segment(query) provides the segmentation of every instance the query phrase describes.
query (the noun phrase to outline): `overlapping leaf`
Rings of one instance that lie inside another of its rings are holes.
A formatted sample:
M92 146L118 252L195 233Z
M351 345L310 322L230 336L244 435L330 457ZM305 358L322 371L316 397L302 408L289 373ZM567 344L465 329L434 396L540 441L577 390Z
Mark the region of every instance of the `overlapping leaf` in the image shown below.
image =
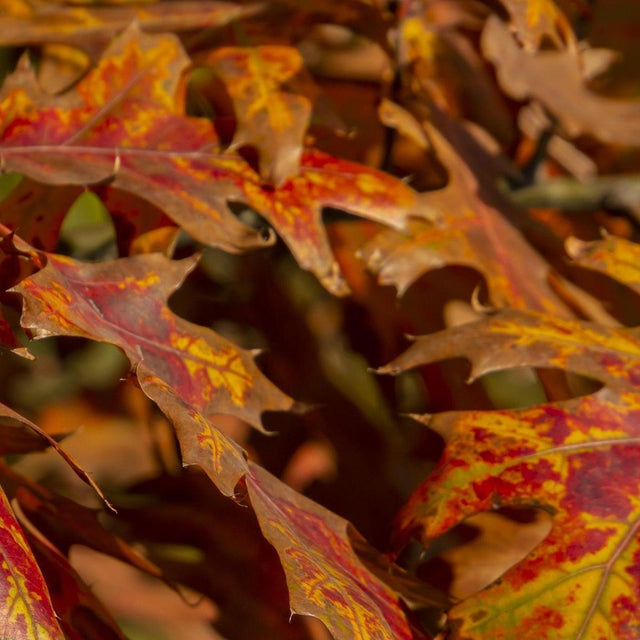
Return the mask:
M82 188L78 186L56 187L24 178L9 194L0 204L0 222L27 242L36 248L47 251L54 251L59 238L59 231L65 216L73 203L82 192Z
M505 574L500 582L452 609L453 638L534 638L545 637L580 639L608 637L630 640L638 634L637 613L640 606L640 507L637 498L640 491L640 396L638 392L640 343L635 332L511 310L501 312L477 322L417 339L410 349L380 371L395 373L420 364L453 357L466 357L472 362L472 377L514 366L560 367L598 380L605 385L598 393L572 400L518 411L454 412L422 419L442 434L447 443L442 460L432 476L417 489L399 516L397 534L399 544L412 534L428 542L472 514L504 505L531 505L545 508L553 515L551 533L528 557Z
M60 185L90 184L111 179L112 187L141 196L160 209L201 242L235 251L268 244L271 240L240 223L227 206L229 202L245 202L276 228L304 268L312 270L331 291L344 294L347 290L331 252L321 220L321 207L332 206L402 229L409 215L424 215L418 195L408 186L389 175L309 149L302 154L300 173L276 188L264 185L259 175L238 155L221 152L213 126L209 120L185 117L180 99L176 94L180 76L188 61L175 36L146 36L133 26L110 46L97 68L80 81L76 89L54 101L38 94L36 82L25 66L6 81L1 104L0 154L5 168L19 171L41 182Z
M583 75L581 58L572 51L541 51L533 55L520 47L505 24L495 16L491 16L487 21L482 37L483 54L495 65L500 84L507 93L519 101L528 98L537 99L555 116L566 133L570 136L588 134L605 143L633 146L640 146L640 100L618 100L599 95L587 89Z
M411 236L407 236L395 231L383 232L366 245L361 252L369 268L377 274L382 284L393 284L402 293L423 274L431 270L453 264L474 267L486 278L490 296L494 304L551 311L565 315L567 310L551 289L547 281L549 266L524 239L521 234L501 213L510 211L509 206L490 185L480 185L476 176L448 141L434 128L429 132L442 161L450 171L449 183L444 189L424 194L425 202L437 214L433 223L417 222L411 223Z
M232 147L251 145L259 151L260 176L266 181L278 186L298 173L303 146L303 140L311 113L311 104L306 97L279 90L280 86L298 72L302 66L302 57L294 47L266 45L258 47L225 47L215 50L206 60L222 80L233 102L237 125Z
M4 492L0 489L0 552L2 559L0 566L0 615L3 637L19 640L63 640L64 636L56 618L47 587L23 532L14 515Z
M52 447L63 459L78 477L92 488L105 504L109 505L102 492L90 476L54 439L35 424L0 402L0 456L9 453L22 453L41 450L47 447Z
M17 473L5 463L0 462L0 479L5 492L17 504L21 518L25 518L63 552L67 553L73 544L80 544L109 555L133 566L153 577L162 578L162 573L160 569L119 537L106 529L99 520L99 512L76 503Z
M66 640L87 640L87 638L108 638L112 640L126 640L124 636L109 613L63 555L41 535L36 531L29 531L28 537L39 565L49 586L51 597Z
M186 464L199 464L225 495L233 495L238 482L244 477L259 519L282 558L289 578L295 610L320 617L341 639L410 637L407 622L398 603L398 594L362 567L346 536L346 522L301 497L254 466L249 474L243 450L214 427L207 417L212 414L229 413L260 427L260 413L267 409L287 410L293 402L264 378L255 365L251 354L238 348L207 329L193 325L173 315L164 301L194 265L193 259L175 263L158 254L137 256L112 262L84 265L65 257L48 254L46 267L15 287L24 297L23 323L37 337L60 334L81 336L111 342L121 347L135 365L141 388L154 400L174 424ZM301 583L297 565L291 563L287 549L292 544L314 558L315 566L333 567L324 586L314 583L308 575ZM290 511L286 538L277 537L273 529L286 504L302 502L311 513ZM313 526L332 529L325 544L309 531L311 517ZM312 600L314 606L304 604L299 588L308 596L325 593L329 600ZM359 567L355 577L343 569ZM360 591L373 594L363 603ZM343 592L345 579L351 586L348 593ZM336 600L341 604L335 612Z

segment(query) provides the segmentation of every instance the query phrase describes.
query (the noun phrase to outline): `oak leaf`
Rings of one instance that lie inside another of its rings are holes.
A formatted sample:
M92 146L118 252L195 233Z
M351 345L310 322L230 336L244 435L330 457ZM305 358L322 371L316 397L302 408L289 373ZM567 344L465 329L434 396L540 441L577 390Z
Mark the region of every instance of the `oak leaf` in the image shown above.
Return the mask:
M26 528L26 534L30 545L34 551L34 555L47 583L52 601L66 640L87 640L87 638L109 638L109 640L126 640L124 636L108 611L70 564L67 558L34 528Z
M499 582L451 609L452 638L538 638L552 629L555 637L578 639L612 637L628 640L637 636L635 616L639 606L640 510L634 497L640 488L640 397L638 393L640 341L634 331L507 309L476 322L420 338L403 354L379 372L397 373L411 367L447 358L466 357L472 362L471 378L515 366L558 367L598 380L605 386L594 394L562 402L549 403L522 410L452 412L418 418L440 433L446 441L445 453L433 474L416 490L399 515L395 534L400 545L412 534L427 543L474 513L505 506L532 506L547 510L553 516L550 534L524 560L505 573Z
M145 31L152 32L181 31L206 27L221 26L235 19L255 13L260 8L256 5L243 6L228 2L205 0L182 2L164 2L133 5L120 4L108 6L91 4L80 6L76 3L57 2L53 3L40 0L0 0L0 46L10 46L39 45L48 43L65 44L82 49L95 62L114 36L124 29L135 19Z
M84 185L110 181L111 187L143 197L200 241L234 252L271 243L273 239L240 223L228 206L230 202L241 202L253 208L279 232L303 268L313 271L330 291L342 294L347 292L321 222L322 207L338 208L398 228L404 228L409 215L425 216L418 194L399 180L387 174L310 149L302 153L300 173L276 188L264 184L261 178L240 155L222 152L212 123L206 119L186 117L178 91L179 81L188 61L175 35L148 36L133 26L112 43L97 66L73 90L54 99L38 93L36 81L24 66L6 81L0 104L0 153L5 169L15 170L43 183L61 185Z
M359 537L348 522L286 486L260 467L250 462L250 472L245 479L252 505L264 535L277 550L287 578L292 612L320 618L336 640L426 640L425 636L410 626L399 605L398 593L371 573L354 552L349 536ZM433 595L427 586L423 585L422 599L434 604L442 604L442 596Z
M459 149L454 146L454 140L464 145L465 134L457 127L440 130L427 124L427 131L440 159L449 171L449 184L444 188L423 194L424 204L433 211L434 222L415 221L410 223L410 235L394 231L383 231L359 251L368 266L377 275L381 284L393 284L402 295L423 273L449 265L461 265L473 267L485 277L492 303L498 306L508 306L537 309L567 315L567 310L548 284L549 265L527 242L521 233L503 214L510 214L514 220L513 209L489 181L467 163Z
M512 28L517 34L525 49L531 52L539 50L545 37L550 39L558 48L570 47L575 50L576 38L570 23L566 16L554 0L500 0L510 14Z
M60 255L46 254L46 267L13 288L24 297L21 324L37 338L59 335L77 336L115 344L123 350L135 367L142 365L176 391L185 402L195 407L207 417L219 413L235 415L261 429L260 414L267 410L289 410L294 402L266 379L254 363L252 353L238 348L209 329L195 325L175 315L165 302L196 264L196 259L173 261L159 254L146 254L96 264L82 263Z
M612 235L607 235L603 240L586 242L573 237L568 238L565 244L566 250L576 264L589 269L604 273L625 284L636 292L640 294L640 245Z

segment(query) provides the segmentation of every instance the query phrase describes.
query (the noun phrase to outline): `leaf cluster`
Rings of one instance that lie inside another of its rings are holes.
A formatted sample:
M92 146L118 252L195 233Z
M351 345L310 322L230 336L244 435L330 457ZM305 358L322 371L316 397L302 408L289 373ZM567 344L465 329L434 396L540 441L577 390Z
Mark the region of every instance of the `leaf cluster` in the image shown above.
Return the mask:
M0 614L4 636L19 639L155 638L337 640L635 639L640 631L640 264L637 172L640 168L640 87L632 71L639 51L612 11L560 0L435 0L230 3L213 0L85 3L0 0L0 237L0 364L5 385L0 395Z

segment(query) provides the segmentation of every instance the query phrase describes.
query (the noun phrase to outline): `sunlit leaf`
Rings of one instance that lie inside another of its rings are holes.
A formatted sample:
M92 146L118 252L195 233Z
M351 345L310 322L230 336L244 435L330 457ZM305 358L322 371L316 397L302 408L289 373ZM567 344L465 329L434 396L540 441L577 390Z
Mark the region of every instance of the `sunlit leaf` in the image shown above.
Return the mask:
M393 284L402 295L423 273L450 265L463 265L475 268L485 277L492 303L496 305L545 310L565 315L567 311L547 282L549 266L527 242L505 215L515 218L514 211L492 185L479 182L485 178L471 169L451 141L463 142L460 136L453 137L462 130L454 128L448 141L436 128L429 128L429 133L442 161L449 171L449 184L442 189L423 194L425 205L435 212L433 223L418 221L410 223L410 236L394 231L382 232L362 249L361 253L368 266L378 277L382 284Z
M592 242L585 242L573 237L566 241L567 252L577 264L583 267L604 273L629 286L636 292L640 294L640 245L612 235L608 235L603 240Z
M345 294L347 290L331 251L321 219L322 207L334 207L398 228L404 228L409 215L425 216L418 194L392 175L335 158L310 148L302 154L300 173L273 190L240 155L221 152L212 122L204 119L184 117L182 100L177 92L181 74L189 62L175 35L146 36L133 26L110 46L96 69L91 72L72 90L54 100L38 92L36 81L24 65L6 81L0 108L0 155L6 169L16 170L46 184L79 185L110 181L111 187L145 198L201 242L233 251L270 244L273 238L240 223L227 204L242 201L260 214L279 232L303 268L312 270L331 291Z
M435 472L416 490L399 515L396 534L400 545L412 534L427 543L474 513L506 505L542 507L552 515L552 528L547 538L498 582L451 610L452 638L542 637L573 638L616 637L630 640L637 635L636 615L639 607L640 508L635 497L640 489L640 398L637 389L640 342L633 331L609 329L592 324L515 311L504 311L479 321L417 339L407 352L379 371L389 373L446 358L465 357L472 362L472 377L514 366L558 367L602 381L604 387L592 395L517 411L455 412L419 418L444 436L447 447Z
M238 127L233 140L233 146L253 145L259 152L260 175L266 181L278 186L298 173L304 137L311 113L311 106L308 98L279 90L280 86L299 71L302 66L302 59L296 48L280 46L263 46L259 47L224 47L216 50L206 60L223 82L233 102Z

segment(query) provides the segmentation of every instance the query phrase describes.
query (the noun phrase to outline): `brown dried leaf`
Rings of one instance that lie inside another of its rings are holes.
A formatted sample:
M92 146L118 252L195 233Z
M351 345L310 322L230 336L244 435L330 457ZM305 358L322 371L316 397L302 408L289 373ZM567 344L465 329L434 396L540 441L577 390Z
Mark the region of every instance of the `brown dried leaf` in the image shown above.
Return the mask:
M485 55L495 66L500 84L509 95L518 100L533 99L539 100L558 120L566 134L572 137L588 134L605 143L640 147L640 101L613 99L601 96L588 90L585 84L579 56L569 50L557 51L540 51L536 54L531 54L519 47L506 25L498 17L493 16L488 19L482 35L482 48Z

